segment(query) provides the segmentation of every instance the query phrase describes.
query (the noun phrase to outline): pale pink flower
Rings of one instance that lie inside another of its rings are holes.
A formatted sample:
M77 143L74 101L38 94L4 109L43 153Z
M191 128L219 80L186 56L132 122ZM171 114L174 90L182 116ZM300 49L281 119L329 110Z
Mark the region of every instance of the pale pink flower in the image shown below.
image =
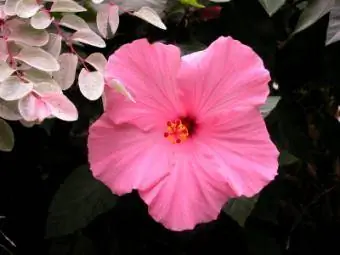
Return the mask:
M136 190L148 206L150 215L169 229L178 230L192 229L196 224L210 221L216 219L222 207L229 198L243 195L252 196L258 192L276 176L278 164L277 159L278 151L271 141L258 108L265 102L269 92L268 85L270 77L261 60L252 49L229 37L220 37L205 50L182 57L177 47L160 43L149 44L144 38L123 46L110 57L106 69L106 80L115 79L125 85L135 99L136 104L108 88L105 92L106 105L104 113L91 127L88 142L90 166L95 177L107 185L114 193L121 195Z

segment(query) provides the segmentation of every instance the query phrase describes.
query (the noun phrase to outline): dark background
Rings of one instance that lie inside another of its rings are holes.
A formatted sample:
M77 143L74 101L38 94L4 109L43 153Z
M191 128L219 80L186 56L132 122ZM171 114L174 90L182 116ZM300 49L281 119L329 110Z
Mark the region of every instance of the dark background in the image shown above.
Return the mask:
M115 38L108 42L106 55L110 54L118 47L137 38L146 37L151 41L159 40L180 45L185 52L201 49L221 35L229 35L252 47L263 59L273 78L279 85L279 90L272 91L272 95L281 95L281 101L266 120L272 138L280 150L284 150L295 156L295 161L281 164L278 177L263 190L255 207L243 227L222 211L217 221L198 226L195 230L179 233L168 231L149 217L145 206L135 193L116 199L110 193L108 199L107 189L88 177L83 184L75 183L84 176L68 180L75 169L87 163L86 137L88 127L102 112L100 102L90 102L82 97L76 86L67 93L80 111L80 119L74 123L68 123L57 120L46 121L40 126L25 128L18 123L10 123L15 133L16 143L12 153L0 153L0 215L7 217L0 219L0 244L4 247L0 254L49 254L53 255L132 254L252 254L256 255L303 254L336 254L340 252L340 191L339 187L340 169L340 124L334 117L340 101L340 42L324 47L329 15L324 16L307 29L287 40L301 12L289 1L271 19L257 1L236 0L223 5L220 15L203 22L201 12L189 9L169 16L166 22L168 30L162 31L128 15L121 16L121 25ZM68 182L68 189L61 195L56 206L51 208L60 184ZM93 217L83 216L91 210L95 212ZM16 248L6 239L5 235L15 243ZM86 52L97 51L92 48L85 48ZM72 224L81 221L80 228Z

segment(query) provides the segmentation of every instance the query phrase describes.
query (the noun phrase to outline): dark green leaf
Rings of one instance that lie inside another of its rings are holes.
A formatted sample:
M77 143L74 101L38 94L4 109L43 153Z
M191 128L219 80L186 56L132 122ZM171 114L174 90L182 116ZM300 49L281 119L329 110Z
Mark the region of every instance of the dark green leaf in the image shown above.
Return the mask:
M12 150L14 146L14 134L11 128L8 123L5 120L1 119L0 120L0 151L4 151L8 152Z
M331 9L327 31L326 43L324 44L328 45L331 44L340 40L340 3L338 0L332 9Z
M117 199L108 188L98 181L94 179L87 166L83 166L74 170L61 186L57 192L49 208L49 213L46 225L46 238L49 238L69 234L88 225L95 217L111 209L115 204Z
M38 126L43 129L44 129L46 133L50 136L51 134L51 132L55 123L55 120L57 119L46 119Z
M270 16L271 16L281 8L285 2L285 0L259 0L259 1L263 7L269 15Z
M280 152L279 161L280 166L289 165L293 164L299 161L299 159L293 155L291 154L286 150L283 150Z
M182 4L192 6L198 8L204 8L204 5L203 5L197 2L199 1L196 0L180 0L180 1Z
M94 246L91 240L87 237L83 235L79 235L73 247L72 255L95 255L96 253Z
M54 238L50 240L51 242L49 249L49 255L60 255L64 254L75 255L92 255L96 254L96 251L93 243L91 239L84 235L81 231L78 231L73 234L60 237Z
M277 225L278 221L277 219L280 207L280 200L285 193L286 185L285 183L282 183L274 181L265 186L261 191L256 204L255 205L249 216L249 221L254 220L264 223L265 222L272 225ZM247 223L248 225L248 220Z
M305 29L312 25L330 11L333 6L334 6L335 2L335 0L311 0L300 16L294 31L293 34L300 32Z
M261 228L262 227L258 227L256 228L251 228L247 229L247 237L248 243L247 241L248 246L249 254L254 255L278 255L282 254L281 249L282 251L280 244L276 238L269 231L269 233Z
M229 200L227 204L224 206L223 211L233 218L234 220L238 222L240 226L244 226L244 224L246 220L250 214L258 200L258 195L256 195L250 198L242 197Z
M306 160L310 158L313 150L313 145L308 136L305 132L305 126L306 124L303 118L304 114L303 110L300 105L287 98L282 98L277 105L273 112L268 117L267 119L270 123L271 121L269 129L271 134L272 139L279 148L288 150L290 154L291 154L302 160Z

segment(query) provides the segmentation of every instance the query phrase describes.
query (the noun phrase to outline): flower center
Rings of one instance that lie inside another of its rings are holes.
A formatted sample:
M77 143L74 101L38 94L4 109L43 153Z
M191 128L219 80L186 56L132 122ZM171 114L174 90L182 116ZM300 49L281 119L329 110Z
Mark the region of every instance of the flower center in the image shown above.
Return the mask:
M167 124L167 130L164 134L164 137L168 139L171 143L176 144L178 144L186 140L194 133L194 129L196 125L195 120L189 117L183 117L185 118L180 118L172 121L168 121Z

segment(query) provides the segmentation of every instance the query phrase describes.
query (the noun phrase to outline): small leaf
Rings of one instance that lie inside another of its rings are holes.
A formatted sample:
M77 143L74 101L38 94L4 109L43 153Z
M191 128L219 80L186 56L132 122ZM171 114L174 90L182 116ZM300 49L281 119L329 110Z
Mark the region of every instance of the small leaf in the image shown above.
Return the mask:
M46 238L50 238L59 236L63 236L74 232L79 229L86 227L91 221L101 214L113 208L117 200L117 198L105 185L93 178L93 177L87 166L81 166L72 172L60 187L54 197L50 206L46 226Z
M30 23L33 28L38 29L44 29L48 27L49 27L53 20L49 14L47 12L43 11L39 11L30 19Z
M10 126L5 120L1 119L0 120L0 151L11 152L14 146L14 134L11 127Z
M10 67L5 61L1 61L0 59L0 82L2 82L8 78L15 70Z
M70 0L57 0L59 1L54 1L52 6L50 10L52 12L81 12L86 11L86 9L74 1Z
M0 117L7 120L15 121L21 119L22 117L19 112L18 105L18 101L7 101L0 99Z
M286 0L259 0L259 1L263 7L269 15L270 16L271 16L277 12L284 4Z
M276 106L281 98L282 97L276 96L269 96L266 101L264 105L260 107L260 111L264 119L265 118L270 114L270 113Z
M22 61L35 68L46 72L55 71L59 70L60 67L58 62L57 61L52 55L45 51L40 48L26 46L14 58Z
M118 28L119 24L119 9L117 5L113 5L115 6L110 6L109 11L109 23L111 31L113 35L115 34Z
M35 83L44 82L53 82L52 79L51 75L48 74L48 73L32 68L24 72L24 78L29 81L35 84Z
M279 212L282 212L281 201L286 196L287 192L287 187L286 183L278 182L280 183L270 183L259 192L255 197L257 197L257 201L251 212L250 218L256 219L256 222L263 222L262 226L266 225L274 227L278 225ZM257 253L260 255L266 254L265 249L261 249L261 252ZM276 252L272 254L277 254ZM271 254L273 253L268 253Z
M298 162L299 160L299 159L290 153L286 150L283 150L280 152L279 161L280 166L290 165Z
M58 94L62 94L62 91L60 87L57 83L47 82L40 82L35 84L34 85L34 92L41 96L58 93Z
M69 89L74 82L78 62L78 58L75 54L69 53L64 53L59 56L58 61L60 65L60 69L56 72L53 73L53 76L63 90Z
M105 57L102 53L96 53L98 52L94 53L93 53L86 58L85 61L93 66L96 70L102 74L104 74L105 67L107 63L107 61Z
M38 118L36 113L38 109L37 110L37 106L44 107L45 107L45 105L41 105L41 102L37 102L38 99L31 93L26 96L20 99L18 103L18 108L21 115L25 121L25 122L23 123L28 122L36 121Z
M5 40L2 38L0 38L0 61L6 61L8 57L7 44L6 40Z
M161 29L166 30L166 27L157 13L157 12L152 9L148 7L143 7L137 11L132 13L132 15L133 15L140 18L153 25Z
M295 34L307 28L313 24L329 12L334 5L334 0L311 0L308 5L299 18L297 24L293 33L291 34Z
M96 17L96 22L99 33L105 38L107 38L108 33L107 28L108 30L108 23L110 6L107 4L102 4L98 9Z
M73 14L67 14L63 16L59 23L61 25L70 28L74 30L81 30L85 29L89 30L90 29L85 20Z
M58 58L60 54L61 50L61 45L62 38L60 35L51 33L49 35L49 39L48 43L44 46L43 47L44 51L45 50L53 56L53 57Z
M56 121L56 119L54 118L49 118L45 119L42 123L40 123L39 127L43 129L48 135L49 136L53 135L52 134L52 131L55 125Z
M340 4L338 0L332 9L331 9L327 31L326 45L329 45L336 42L340 40Z
M0 84L0 98L10 101L15 100L17 100L23 97L32 91L33 87L33 84L29 82L25 83L17 77L16 76L12 76L10 77Z
M67 121L74 121L78 119L78 112L75 106L74 105L65 95L56 93L46 96L43 97L44 102L48 105L51 111L52 115L62 120Z
M229 2L232 0L210 0L210 2L218 3L222 3Z
M102 94L103 94L104 88L104 78L103 76L99 71L91 72L88 71L83 68L80 73L79 76L78 81L80 90L83 95L88 99L92 101L99 99Z
M204 8L205 6L201 4L198 3L197 0L180 0L180 4L181 3L185 5L189 5L197 8Z
M36 0L19 0L16 5L15 9L16 11L16 15L22 18L29 18L35 15L40 8L40 6L38 5Z
M7 16L11 16L16 15L16 6L19 1L20 0L6 0L4 7L4 11Z
M23 43L30 46L34 46L39 47L43 46L47 44L49 40L49 35L45 30L39 29L35 29L28 24L22 24L15 26L12 30L8 38L9 41L13 41Z
M167 0L128 0L130 1L124 0L115 0L114 3L122 9L120 10L129 11L136 11L142 8L143 7L148 7L152 9L158 13L159 14L163 13L167 5L167 3L171 2ZM170 1L173 2L178 2L176 1Z
M30 93L30 94L20 100L19 101L19 110L25 121L21 123L27 127L27 123L30 127L33 124L37 123L41 123L44 119L54 117L52 116L51 107L44 101L44 97L36 95L37 94ZM61 95L58 92L57 95ZM48 94L49 97L52 94Z
M247 219L254 207L257 202L259 195L256 195L250 198L242 197L231 199L228 202L224 207L223 210L226 213L239 223L239 225L243 227Z
M0 5L0 19L5 20L6 19L6 15L4 11L4 5ZM0 0L3 1L5 0Z
M103 48L106 46L105 42L102 38L92 31L90 30L81 30L74 33L71 38L72 40L76 41L90 45L101 48Z

